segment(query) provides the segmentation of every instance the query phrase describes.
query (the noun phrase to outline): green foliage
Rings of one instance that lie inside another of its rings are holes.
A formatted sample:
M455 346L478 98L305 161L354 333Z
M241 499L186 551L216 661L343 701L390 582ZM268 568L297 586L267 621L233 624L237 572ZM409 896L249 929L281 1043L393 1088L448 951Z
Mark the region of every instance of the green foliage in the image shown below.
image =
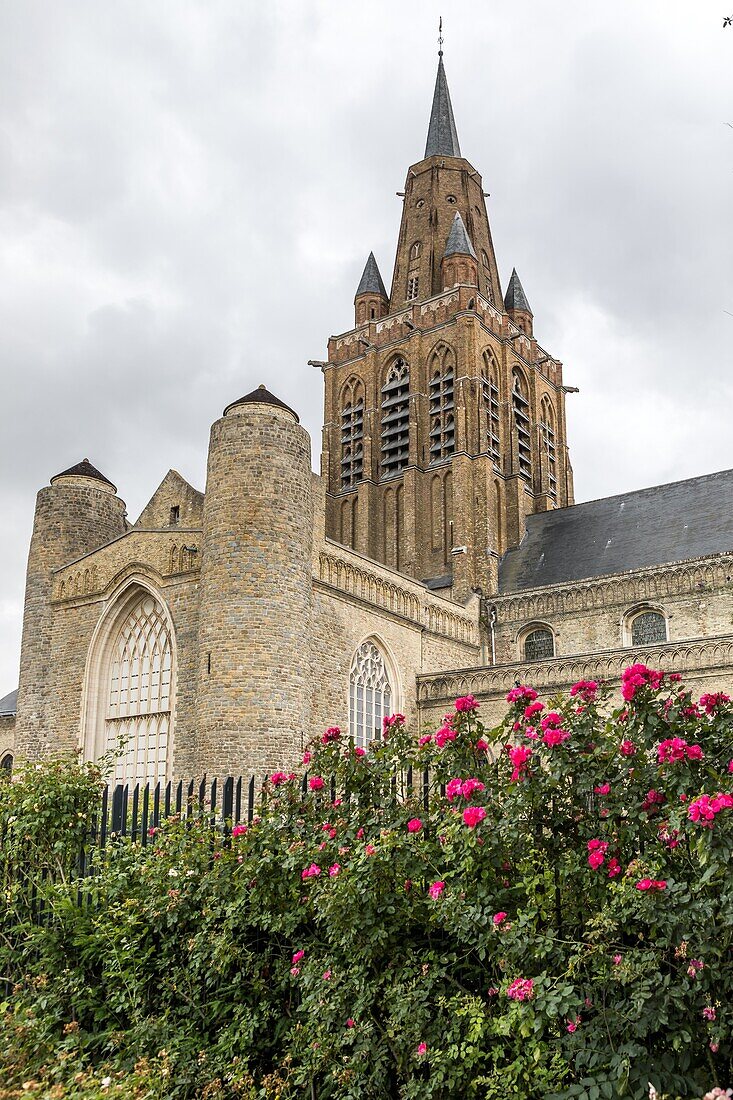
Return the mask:
M119 840L96 856L96 874L82 880L75 872L79 850L99 801L100 775L66 760L34 767L0 789L0 870L8 904L0 929L1 1100L7 1097L221 1097L340 1100L648 1097L650 1083L665 1097L694 1097L733 1080L733 875L733 805L708 799L732 792L733 706L721 696L694 704L676 681L630 670L624 708L607 717L607 691L590 684L532 714L532 692L514 691L505 723L486 732L471 697L462 701L435 737L418 744L398 717L367 755L333 732L310 747L311 788L304 797L299 777L272 776L253 825L229 838L203 818L169 819L144 848ZM422 788L423 769L430 768L430 789ZM695 803L713 816L696 820ZM340 797L331 802L331 776Z

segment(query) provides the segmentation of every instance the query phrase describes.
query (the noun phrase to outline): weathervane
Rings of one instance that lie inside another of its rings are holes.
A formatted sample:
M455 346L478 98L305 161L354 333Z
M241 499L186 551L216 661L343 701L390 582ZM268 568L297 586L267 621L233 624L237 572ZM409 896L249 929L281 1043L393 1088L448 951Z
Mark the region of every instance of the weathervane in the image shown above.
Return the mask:
M439 40L438 38L439 46L439 57L443 57L443 52L442 47L443 43L442 28L442 16L440 16L439 21Z

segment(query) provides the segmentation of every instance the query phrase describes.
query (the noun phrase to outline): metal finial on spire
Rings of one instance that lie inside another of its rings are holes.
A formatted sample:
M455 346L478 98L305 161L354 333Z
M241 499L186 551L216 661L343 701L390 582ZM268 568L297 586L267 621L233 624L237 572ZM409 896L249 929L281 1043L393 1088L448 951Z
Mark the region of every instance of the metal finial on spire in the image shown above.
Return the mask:
M438 40L439 46L439 57L442 57L443 55L442 45L444 40L442 34L442 14L439 19L439 36Z

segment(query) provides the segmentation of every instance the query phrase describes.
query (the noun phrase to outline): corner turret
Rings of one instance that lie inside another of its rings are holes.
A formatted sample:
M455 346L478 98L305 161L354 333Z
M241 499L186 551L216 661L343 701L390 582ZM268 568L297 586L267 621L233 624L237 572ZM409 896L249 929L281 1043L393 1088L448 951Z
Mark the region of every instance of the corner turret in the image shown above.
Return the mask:
M116 486L87 460L83 460L51 478L51 483L38 492L27 570L16 727L16 754L18 759L34 759L44 756L54 744L54 716L59 713L51 696L49 673L53 627L52 592L54 571L124 534L127 529L125 504L116 494Z
M515 268L513 268L512 273L504 301L504 306L512 321L528 336L533 336L533 314Z
M389 307L389 299L373 252L370 252L354 299L355 309L355 324L359 325L382 318L387 315Z

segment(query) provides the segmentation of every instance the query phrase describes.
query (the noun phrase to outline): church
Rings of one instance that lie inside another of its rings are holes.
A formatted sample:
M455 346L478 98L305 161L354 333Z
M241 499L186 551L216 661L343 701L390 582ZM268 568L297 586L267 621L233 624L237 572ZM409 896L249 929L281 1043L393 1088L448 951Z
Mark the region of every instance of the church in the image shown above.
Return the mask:
M89 760L121 747L113 765L118 782L257 773L294 764L311 735L337 724L362 747L380 735L383 716L402 711L416 734L433 730L456 696L472 692L489 722L503 713L505 693L519 680L549 695L581 679L618 680L622 667L637 660L681 673L692 690L733 690L733 470L575 505L569 452L562 362L535 336L533 312L516 269L502 291L481 176L461 151L441 51L424 156L408 169L390 291L371 253L355 295L354 328L329 339L327 359L314 364L324 375L324 419L320 475L311 472L311 442L295 411L264 384L229 404L211 428L205 493L171 469L133 524L115 485L87 459L55 475L38 493L27 570L19 688L0 701L0 762L5 766L77 749Z

